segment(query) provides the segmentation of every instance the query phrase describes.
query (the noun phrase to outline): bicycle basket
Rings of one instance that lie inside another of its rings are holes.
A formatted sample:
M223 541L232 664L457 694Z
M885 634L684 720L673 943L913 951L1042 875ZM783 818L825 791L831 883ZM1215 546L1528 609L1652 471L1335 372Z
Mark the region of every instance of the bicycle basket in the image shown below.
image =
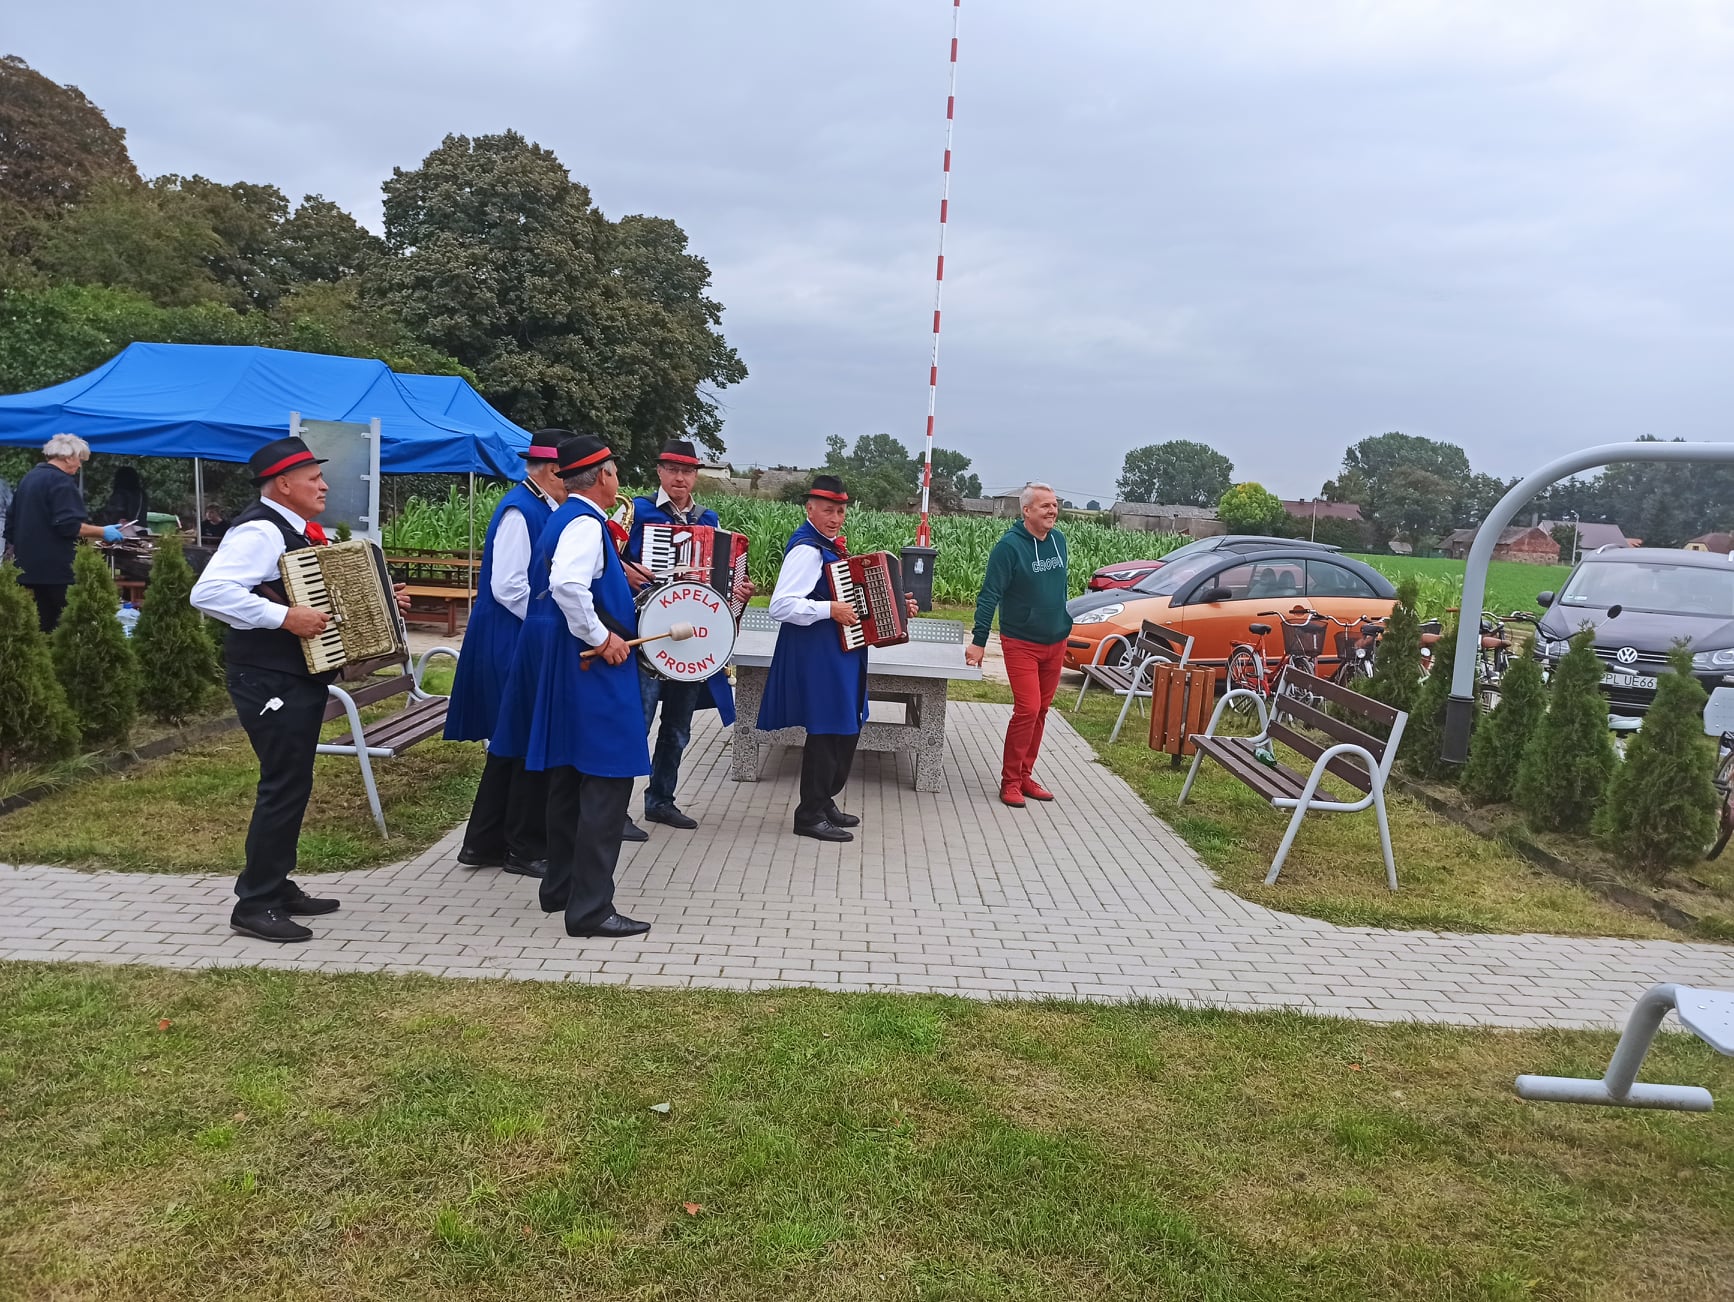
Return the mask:
M1322 654L1327 625L1321 622L1298 624L1285 621L1282 625L1285 656L1292 657L1300 656L1316 661Z

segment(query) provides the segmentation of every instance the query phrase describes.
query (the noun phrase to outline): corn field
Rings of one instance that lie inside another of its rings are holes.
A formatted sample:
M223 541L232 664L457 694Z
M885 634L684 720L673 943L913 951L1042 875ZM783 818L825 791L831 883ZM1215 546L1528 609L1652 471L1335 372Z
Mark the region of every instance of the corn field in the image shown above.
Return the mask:
M938 556L934 587L935 602L948 605L970 605L977 599L989 552L1011 522L1005 519L961 516L933 516L932 529ZM805 517L800 504L731 496L703 499L718 512L721 527L747 536L752 541L748 556L750 577L763 594L773 586L787 540ZM1097 568L1122 561L1160 556L1186 541L1181 535L1128 532L1082 521L1063 521L1061 529L1068 541L1070 593L1077 595ZM443 502L411 498L384 530L385 547L463 551L468 545L470 524L465 496L454 487ZM845 528L850 551L896 551L913 542L918 518L910 514L850 509ZM475 501L475 538L478 551L492 512L506 489L494 484L478 490Z

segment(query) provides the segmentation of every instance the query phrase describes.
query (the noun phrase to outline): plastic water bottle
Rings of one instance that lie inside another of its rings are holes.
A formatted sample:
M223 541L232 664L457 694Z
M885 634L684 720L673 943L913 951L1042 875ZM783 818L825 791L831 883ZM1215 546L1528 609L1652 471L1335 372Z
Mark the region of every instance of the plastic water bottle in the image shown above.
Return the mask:
M123 603L117 613L117 617L127 638L132 637L140 612L130 601Z

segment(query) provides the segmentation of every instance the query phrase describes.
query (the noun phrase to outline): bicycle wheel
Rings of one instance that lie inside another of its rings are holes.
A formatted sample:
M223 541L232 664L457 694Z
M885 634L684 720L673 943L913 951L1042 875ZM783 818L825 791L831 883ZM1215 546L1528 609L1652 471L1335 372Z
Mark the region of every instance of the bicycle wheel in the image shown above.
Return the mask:
M1705 852L1705 860L1713 860L1719 857L1734 834L1734 784L1734 749L1730 749L1720 756L1714 776L1715 788L1719 798L1719 824L1717 836Z
M1262 697L1266 692L1261 665L1256 654L1247 646L1237 646L1232 652L1227 664L1227 685L1230 690L1238 689L1252 692ZM1256 716L1256 707L1252 701L1244 697L1239 697L1230 702L1230 708L1239 714L1249 717Z

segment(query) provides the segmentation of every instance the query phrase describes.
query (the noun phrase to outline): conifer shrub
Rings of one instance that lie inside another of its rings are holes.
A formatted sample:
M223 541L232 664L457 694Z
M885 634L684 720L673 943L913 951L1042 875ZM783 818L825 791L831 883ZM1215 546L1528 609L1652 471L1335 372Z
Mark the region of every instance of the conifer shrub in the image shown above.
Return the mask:
M1596 832L1619 859L1659 882L1669 871L1698 861L1715 835L1720 821L1713 778L1716 761L1715 744L1703 733L1703 713L1708 697L1691 670L1690 651L1678 645L1670 656L1673 671L1659 677L1656 695L1641 728L1627 744L1624 762L1616 767L1595 824Z
M1570 648L1554 672L1546 713L1530 738L1518 771L1517 801L1532 825L1541 830L1588 833L1617 761L1609 731L1607 703L1599 687L1605 670L1593 650L1593 630L1584 629L1570 639Z
M1446 763L1440 758L1456 647L1457 625L1448 623L1434 648L1433 661L1429 675L1420 682L1399 752L1406 767L1418 776L1440 779L1455 780L1461 772L1460 766ZM1478 701L1475 725L1480 723Z
M47 636L41 632L37 607L31 594L19 583L19 571L10 563L0 564L0 769L31 763L45 763L68 758L78 749L78 724L56 673Z
M115 583L103 558L93 547L79 546L74 558L74 583L69 591L65 611L50 640L55 669L78 722L81 738L88 744L124 746L136 717L139 683L138 661L117 617L120 603Z
M1403 580L1398 587L1398 601L1379 640L1374 661L1374 671L1365 690L1367 695L1399 710L1412 713L1421 678L1420 621L1417 613L1418 585L1412 577Z
M155 720L177 724L196 714L207 701L218 676L216 651L206 630L204 617L189 604L194 577L177 536L160 539L152 564L150 578L132 643L140 669L140 704Z
M1499 703L1475 730L1461 784L1469 799L1480 805L1513 800L1519 769L1526 747L1546 712L1547 690L1539 663L1530 654L1513 658L1501 680Z

